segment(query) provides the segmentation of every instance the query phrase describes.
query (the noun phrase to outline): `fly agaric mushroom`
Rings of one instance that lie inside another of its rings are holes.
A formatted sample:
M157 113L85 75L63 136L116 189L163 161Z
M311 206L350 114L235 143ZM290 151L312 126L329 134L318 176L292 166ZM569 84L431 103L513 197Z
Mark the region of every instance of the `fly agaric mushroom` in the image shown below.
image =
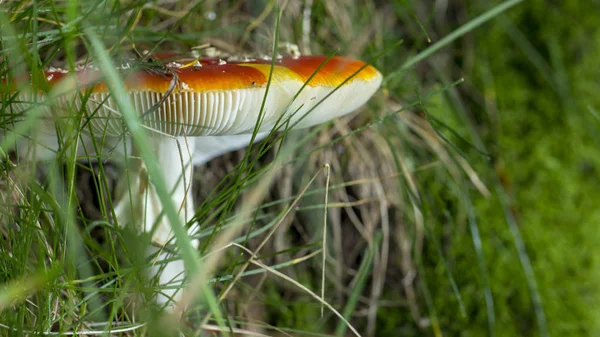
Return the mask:
M289 119L289 125L295 128L309 127L352 112L367 101L380 86L383 77L376 69L360 61L344 57L302 56L278 58L272 66L271 60L227 60L212 58L196 60L184 59L168 63L159 71L121 68L129 97L140 116L140 123L155 132L148 140L155 150L174 203L180 210L180 217L183 223L188 223L194 213L191 185L194 150L196 146L205 147L203 137L227 136L231 148L247 145L256 125L262 137L280 121ZM84 122L100 134L117 138L123 133L124 127L118 107L97 69L84 68L76 71L78 87L89 91L89 95L64 95L58 98L58 107L65 107L74 103L78 110L84 105L90 118ZM139 162L138 169L130 180L132 193L142 192L143 196L130 198L126 192L116 203L117 220L121 223L137 220L126 218L130 214L142 219L142 230L149 231L156 225L152 242L162 247L172 239L171 227L166 217L161 217L162 206L151 183L147 185L143 163ZM171 261L160 275L160 284L182 279L183 265L181 261ZM50 69L45 74L51 87L67 76L65 71ZM172 290L158 301L166 302L176 294ZM162 253L162 258L169 257L171 253ZM210 152L203 159L211 157Z

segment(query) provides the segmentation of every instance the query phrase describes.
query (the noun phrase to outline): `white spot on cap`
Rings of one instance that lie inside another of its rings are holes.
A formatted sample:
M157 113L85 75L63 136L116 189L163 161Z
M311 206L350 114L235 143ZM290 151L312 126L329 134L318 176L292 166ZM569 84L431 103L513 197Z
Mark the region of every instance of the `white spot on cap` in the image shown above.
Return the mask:
M218 65L224 65L228 63L224 60L222 59L221 59L219 59Z
M175 62L171 62L167 64L168 67L173 68L181 68L183 65L181 63Z
M78 65L75 67L75 71L81 71L86 69L89 68L87 64L86 66L85 64L83 65Z
M290 43L289 42L285 44L285 49L287 53L295 59L298 59L301 55L300 49L299 48L296 44Z
M56 68L51 66L47 68L47 72L53 72L68 73L68 71L64 69L60 68Z

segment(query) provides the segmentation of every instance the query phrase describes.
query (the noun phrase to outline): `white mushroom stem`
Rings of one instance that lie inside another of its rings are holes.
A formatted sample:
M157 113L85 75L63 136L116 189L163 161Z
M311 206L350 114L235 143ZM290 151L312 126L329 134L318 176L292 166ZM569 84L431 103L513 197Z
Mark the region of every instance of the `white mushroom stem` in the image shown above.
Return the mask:
M193 160L193 165L201 165L216 157L225 153L247 147L250 143L253 134L241 134L239 135L217 136L205 136L196 138ZM270 132L260 132L256 134L254 142L262 141Z
M123 179L126 190L117 201L115 209L117 220L122 225L128 223L141 224L143 231L149 232L155 229L152 236L153 245L147 249L147 256L153 256L153 266L149 273L149 277L158 277L158 287L171 288L162 290L157 297L158 304L163 305L178 301L181 295L181 287L184 276L184 265L182 260L177 258L175 253L164 249L165 245L173 244L173 234L171 225L163 211L163 206L152 182L152 177L149 180L141 158L132 158L129 168L129 179ZM192 190L192 176L194 164L202 164L217 156L230 151L248 146L253 135L240 135L208 137L170 137L153 134L148 144L155 152L167 187L171 194L171 200L179 212L181 223L185 225L191 220L195 212ZM253 141L258 141L267 136L268 132L258 134ZM191 226L189 230L190 235L196 231L196 226ZM197 247L198 241L193 239L192 243Z
M181 137L169 137L157 135L152 135L149 139L149 145L156 153L158 162L163 174L163 179L180 216L181 223L186 225L194 213L192 186L193 161L195 139L191 137L187 138ZM143 215L143 231L150 232L156 224L153 236L153 241L160 245L168 244L173 236L172 227L163 212L163 208L150 177L150 181L143 199L144 204Z
M165 305L172 301L178 301L182 293L182 283L185 275L184 262L170 251L163 250L161 246L173 242L173 236L172 227L164 214L163 209L153 184L150 183L145 193L146 207L143 220L145 231L150 232L158 219L152 240L157 246L152 245L147 250L147 255L154 255L153 265L149 273L152 278L158 275L158 287L168 287L157 294L158 305ZM156 147L158 163L161 167L166 185L171 194L171 199L178 210L181 224L187 225L195 213L192 190L193 159L195 138L154 136L150 143ZM196 230L195 226L190 226L190 235ZM193 246L197 248L198 240L192 240ZM154 264L162 261L169 261L162 264Z
M163 211L163 205L152 182L152 177L148 177L146 169L141 158L131 158L129 166L129 179L123 179L125 190L117 199L115 210L117 221L122 225L129 223L141 226L140 230L150 232L154 229L152 237L152 244L147 250L148 256L154 256L153 265L149 273L152 278L158 276L158 287L167 287L172 288L163 290L157 297L157 301L161 306L179 298L178 292L184 276L183 260L177 259L176 253L164 249L166 245L174 244L172 226ZM171 137L154 134L148 140L148 145L155 151L167 188L170 192L171 199L178 211L181 224L186 225L194 215L194 206L192 192L192 182L194 143L194 138ZM166 260L172 260L161 264L154 264ZM193 225L189 231L194 230ZM133 155L137 152L133 149ZM193 240L195 246L197 241Z

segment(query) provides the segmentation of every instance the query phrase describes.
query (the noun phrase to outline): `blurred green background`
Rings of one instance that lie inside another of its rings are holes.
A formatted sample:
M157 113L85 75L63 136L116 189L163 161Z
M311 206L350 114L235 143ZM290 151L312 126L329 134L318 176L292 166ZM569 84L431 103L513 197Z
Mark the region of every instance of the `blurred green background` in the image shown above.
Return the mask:
M475 200L485 254L488 258L489 278L495 305L498 336L534 336L543 334L536 322L536 311L545 311L548 334L559 336L592 336L598 334L598 250L599 245L598 174L598 97L592 93L598 86L600 68L592 60L598 57L599 33L596 15L600 9L598 2L566 1L562 2L526 1L475 32L471 39L455 46L454 54L459 68L454 73L463 75L469 83L458 87L457 97L449 97L444 103L466 110L493 159L488 176L499 195L488 200ZM522 264L518 262L518 247L510 230L512 220L520 233L537 282L541 308L531 299L532 285ZM470 253L462 251L455 257L461 277L474 272L464 256ZM485 321L476 303L466 304L474 315L469 320ZM466 335L474 336L485 335L485 330L472 327L461 331ZM463 297L473 299L481 296L479 290L466 288ZM435 114L443 119L448 118L440 105ZM481 8L483 2L472 1L470 9ZM448 326L462 319L455 317L447 321Z

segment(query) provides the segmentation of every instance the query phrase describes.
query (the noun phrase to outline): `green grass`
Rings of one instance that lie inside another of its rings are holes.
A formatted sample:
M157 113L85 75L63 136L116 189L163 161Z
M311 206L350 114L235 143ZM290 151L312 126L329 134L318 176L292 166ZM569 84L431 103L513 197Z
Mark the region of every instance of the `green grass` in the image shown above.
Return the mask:
M27 136L42 141L45 105L38 104L25 114L15 115L7 108L16 98L1 90L0 136L0 322L3 336L26 332L131 329L126 335L165 335L179 328L188 336L212 328L251 330L271 335L350 336L353 328L362 336L596 336L599 332L600 269L598 260L600 209L599 95L600 30L596 22L600 7L590 2L500 1L439 2L437 7L421 1L314 1L309 12L298 2L287 2L277 23L278 6L270 0L184 3L106 2L29 2L24 0L0 4L0 57L7 82L54 64L70 68L87 57L106 67L130 50L184 51L207 42L234 53L249 52L272 54L277 41L297 43L302 51L328 55L335 52L371 61L386 76L382 89L363 109L349 117L313 129L276 134L248 151L227 154L195 170L199 251L193 249L182 225L176 227L176 241L200 300L187 310L183 325L147 300L158 289L145 273L150 261L143 255L149 238L114 223L112 211L114 164L76 154L84 113L74 108L56 127L62 133L58 152L42 163L19 160L13 144ZM153 178L159 169L128 101L119 101L127 125ZM119 92L124 84L114 70L106 70L110 89ZM32 76L32 88L45 88L43 76ZM169 192L157 181L158 194L167 201ZM165 216L176 220L175 207L168 207ZM327 220L327 240L323 248L323 220ZM324 304L319 298L324 269ZM49 93L58 96L63 87Z

